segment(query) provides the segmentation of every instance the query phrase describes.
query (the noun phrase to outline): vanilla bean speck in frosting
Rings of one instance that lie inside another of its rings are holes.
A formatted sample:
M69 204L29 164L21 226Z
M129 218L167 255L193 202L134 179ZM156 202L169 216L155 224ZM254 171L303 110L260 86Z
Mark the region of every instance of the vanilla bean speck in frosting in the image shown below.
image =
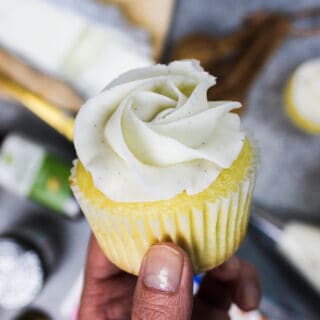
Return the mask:
M222 170L230 167L241 151L245 138L245 133L241 128L239 115L229 112L241 106L239 102L225 101L207 101L207 90L215 84L215 78L204 71L196 60L175 61L167 65L156 65L146 68L133 70L124 74L111 83L99 94L85 103L76 117L74 136L75 146L79 159L85 168L92 176L95 187L111 200L122 202L143 202L169 199L184 191L190 195L199 193L211 185Z

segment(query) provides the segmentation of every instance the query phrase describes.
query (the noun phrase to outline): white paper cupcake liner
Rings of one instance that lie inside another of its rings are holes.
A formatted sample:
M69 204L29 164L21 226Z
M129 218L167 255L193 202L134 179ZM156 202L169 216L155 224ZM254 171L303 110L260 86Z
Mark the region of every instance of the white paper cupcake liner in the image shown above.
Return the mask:
M253 156L252 164L244 178L239 183L236 192L230 192L224 197L220 197L214 202L204 201L202 210L190 208L184 212L171 210L167 212L148 212L138 217L133 214L118 214L110 213L107 209L101 210L85 197L78 187L75 175L75 168L78 162L75 162L71 177L72 182L72 190L84 213L101 248L107 257L116 265L123 270L136 275L138 274L142 260L148 249L157 242L168 241L176 243L186 250L191 259L195 273L202 272L219 265L234 254L244 238L248 222L250 202L255 181L257 166L257 157ZM254 154L257 154L255 145L250 138L250 143L253 148Z

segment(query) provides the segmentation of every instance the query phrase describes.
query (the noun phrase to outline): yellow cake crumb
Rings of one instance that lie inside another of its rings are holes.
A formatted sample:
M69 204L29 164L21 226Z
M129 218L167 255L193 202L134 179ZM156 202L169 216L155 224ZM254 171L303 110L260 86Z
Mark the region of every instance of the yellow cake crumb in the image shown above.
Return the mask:
M230 168L224 169L210 187L199 193L194 195L188 195L184 192L168 200L148 202L132 202L130 203L113 201L108 198L94 186L93 180L91 174L87 171L85 169L80 161L77 162L75 175L77 184L84 196L100 209L108 208L109 214L118 214L120 209L122 214L133 214L138 216L147 212L150 214L153 210L169 212L173 207L175 211L179 211L184 212L186 208L197 208L202 209L204 201L215 202L216 198L226 196L228 192L236 191L238 185L244 178L253 161L252 149L248 140L246 139L241 152L238 158L234 162Z

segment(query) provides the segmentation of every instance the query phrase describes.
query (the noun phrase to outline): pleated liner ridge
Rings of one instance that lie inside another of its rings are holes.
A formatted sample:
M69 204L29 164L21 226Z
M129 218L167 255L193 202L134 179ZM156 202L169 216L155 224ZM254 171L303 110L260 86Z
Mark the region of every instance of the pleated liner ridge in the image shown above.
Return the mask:
M239 183L236 191L228 193L227 196L218 198L215 202L204 202L202 210L191 208L184 212L149 212L138 217L130 214L110 214L107 209L101 210L84 197L76 182L75 172L76 162L72 171L71 179L73 192L83 211L101 248L110 261L126 272L137 275L143 258L150 247L157 242L168 241L176 243L186 250L191 259L195 273L199 273L219 265L234 254L245 236L248 222L251 198L256 175L257 159L253 159L253 164L243 180Z

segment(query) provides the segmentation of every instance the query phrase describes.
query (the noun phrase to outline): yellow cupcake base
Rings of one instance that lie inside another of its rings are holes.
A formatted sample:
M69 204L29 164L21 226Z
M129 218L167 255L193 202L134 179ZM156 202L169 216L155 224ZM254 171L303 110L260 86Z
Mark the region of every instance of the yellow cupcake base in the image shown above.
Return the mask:
M232 256L239 246L245 235L248 221L250 202L256 174L256 159L254 151L246 140L245 149L230 169L225 169L211 186L203 192L195 196L179 195L172 200L168 200L148 203L138 203L126 204L114 202L108 199L96 189L92 191L93 185L90 174L83 168L80 162L76 161L72 171L71 184L74 194L82 209L102 250L109 259L122 270L137 275L139 271L142 259L150 247L157 242L168 241L173 242L185 249L191 259L195 273L199 273L219 265ZM224 188L226 184L230 191Z

